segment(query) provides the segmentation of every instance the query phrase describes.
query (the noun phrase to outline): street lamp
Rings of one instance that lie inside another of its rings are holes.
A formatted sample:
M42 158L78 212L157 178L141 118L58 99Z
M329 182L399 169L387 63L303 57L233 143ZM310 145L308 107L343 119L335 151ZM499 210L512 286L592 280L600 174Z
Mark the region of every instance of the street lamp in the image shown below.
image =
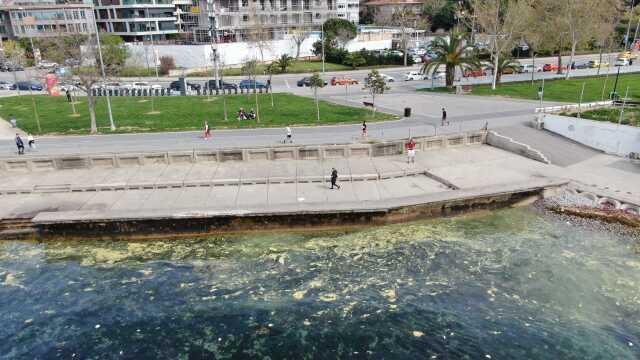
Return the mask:
M325 71L325 46L324 27L324 22L322 22L321 25L321 37L322 57L322 72L324 75Z
M101 46L98 28L97 26L97 22L94 9L91 10L94 24L98 51L102 78L103 82L106 82L106 76L103 59L101 50ZM116 128L113 118L110 97L108 91L106 94L108 115L110 124L110 129L115 132ZM87 89L87 91L91 91L91 89Z
M155 73L156 75L156 80L159 80L158 65L158 61L157 50L156 50L153 38L153 34L150 35L154 62ZM146 28L147 32L148 32L152 31L153 27L148 23L147 22Z

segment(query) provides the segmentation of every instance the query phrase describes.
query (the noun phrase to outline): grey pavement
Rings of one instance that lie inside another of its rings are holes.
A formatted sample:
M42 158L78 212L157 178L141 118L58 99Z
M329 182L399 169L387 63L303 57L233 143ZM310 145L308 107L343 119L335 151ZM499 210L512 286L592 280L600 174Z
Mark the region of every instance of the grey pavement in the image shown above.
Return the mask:
M406 157L360 158L317 161L283 160L259 162L232 162L203 164L138 166L117 169L65 170L30 173L2 173L3 187L20 187L38 190L30 194L18 194L0 195L0 218L31 217L43 212L63 212L70 211L140 213L159 211L188 211L192 209L203 209L240 212L257 208L273 211L302 204L318 209L345 206L367 207L373 201L392 201L400 198L448 193L455 197L456 192L484 188L496 189L501 186L507 187L516 184L546 183L556 178L540 176L546 165L485 145L475 145L438 150L419 152L416 164L407 164ZM326 180L333 166L340 172L340 190L331 190ZM80 185L87 191L60 192L60 186L69 184ZM456 185L459 191L422 173L429 172ZM396 177L384 177L385 173L394 173ZM93 185L101 188L88 190Z

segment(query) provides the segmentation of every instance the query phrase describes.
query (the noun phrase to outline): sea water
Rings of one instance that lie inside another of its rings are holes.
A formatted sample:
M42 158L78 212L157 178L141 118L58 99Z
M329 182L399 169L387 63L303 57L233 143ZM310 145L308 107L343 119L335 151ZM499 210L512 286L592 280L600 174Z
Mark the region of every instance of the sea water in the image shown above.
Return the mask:
M175 240L131 241L71 241L37 242L6 241L0 243L0 359L10 359L388 359L640 359L640 240L633 230L608 226L591 226L572 218L560 218L529 207L341 232L292 234L288 232Z

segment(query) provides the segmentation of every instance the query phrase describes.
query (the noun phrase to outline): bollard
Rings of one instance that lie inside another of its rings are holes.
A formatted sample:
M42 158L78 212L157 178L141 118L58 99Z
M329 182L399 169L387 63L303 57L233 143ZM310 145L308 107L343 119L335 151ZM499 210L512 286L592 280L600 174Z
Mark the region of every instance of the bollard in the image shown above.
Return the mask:
M235 92L236 95L238 92L238 88L236 88L238 87L234 88ZM231 92L230 91L230 93L231 93Z
M262 92L263 89L262 88L258 88L260 95L263 91Z
M161 88L160 91L161 96L164 96L165 94L165 89L163 88Z
M91 90L93 96L97 96L97 89L94 88L92 89Z
M256 89L254 86L253 91L254 95L256 93Z
M108 90L108 94L110 97L113 96L113 91L114 90L110 89Z
M199 97L201 94L201 90L200 89L196 89L196 93Z
M115 89L114 92L114 96L119 96L119 89Z
M244 94L244 88L240 88L240 93L243 94Z

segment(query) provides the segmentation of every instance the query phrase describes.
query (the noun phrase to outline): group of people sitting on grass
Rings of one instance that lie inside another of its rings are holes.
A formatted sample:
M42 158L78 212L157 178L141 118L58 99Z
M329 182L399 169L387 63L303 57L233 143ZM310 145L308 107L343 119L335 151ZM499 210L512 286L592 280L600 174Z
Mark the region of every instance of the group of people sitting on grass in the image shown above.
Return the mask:
M238 110L238 120L249 120L256 119L256 114L254 110L255 109L252 109L248 112L246 112L243 108L240 108L239 112Z

